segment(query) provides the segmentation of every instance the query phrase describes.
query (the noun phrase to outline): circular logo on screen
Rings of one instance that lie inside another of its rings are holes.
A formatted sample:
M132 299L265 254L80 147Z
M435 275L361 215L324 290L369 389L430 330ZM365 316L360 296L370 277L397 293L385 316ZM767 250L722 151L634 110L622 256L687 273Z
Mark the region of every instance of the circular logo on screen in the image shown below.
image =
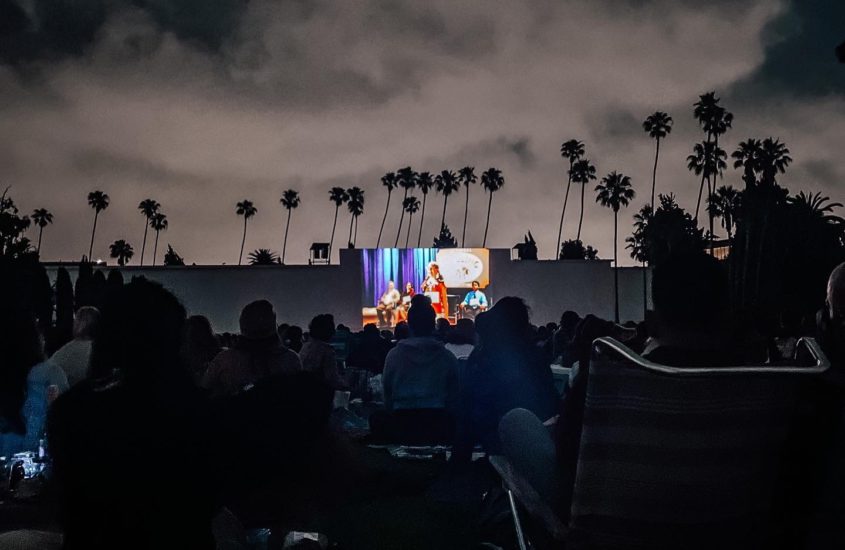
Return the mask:
M484 268L482 260L477 256L469 252L457 252L448 254L448 258L441 262L441 271L445 279L453 286L469 286L473 280L479 279L483 272Z

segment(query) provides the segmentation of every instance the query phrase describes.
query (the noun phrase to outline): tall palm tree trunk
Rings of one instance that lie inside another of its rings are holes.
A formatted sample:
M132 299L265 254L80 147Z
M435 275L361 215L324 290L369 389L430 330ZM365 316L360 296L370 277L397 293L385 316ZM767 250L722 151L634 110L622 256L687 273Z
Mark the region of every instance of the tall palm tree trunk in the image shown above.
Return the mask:
M93 253L93 247L98 218L99 211L95 209L95 214L93 226L91 239L90 243L89 248L88 260L91 261L92 251Z
M462 234L461 247L465 247L465 238L468 213L469 193L470 189L469 185L466 185L466 191L465 214Z
M242 258L247 230L247 219L248 218L244 217L244 224L242 241L240 249L240 253L239 258L238 265L242 265Z
M353 242L353 246L357 246L357 241L358 221L358 215L354 215L354 231Z
M329 249L328 252L328 262L331 263L333 243L338 215L339 209L339 205L336 205L336 209L333 223ZM382 223L382 229L383 227L383 222Z
M160 231L156 229L156 234L154 246L154 254L152 264L154 267L156 263L157 251L157 246L159 238L159 235Z
M44 227L43 226L39 226L39 234L37 248L37 253L40 257L40 251L42 239L43 231Z
M142 243L142 250L140 260L140 265L143 266L144 264L145 247L149 225L149 219L145 217L145 228L144 235Z
M703 171L700 185L694 219L697 226L700 208L703 192L704 185L706 177ZM708 185L709 187L709 182Z
M644 259L642 263L643 275L643 320L645 321L647 314L648 308L647 285L647 267Z
M568 196L570 191L571 185L571 175L572 163L570 160L570 173L568 177L568 180L566 192L560 220L558 237L557 240L557 245L555 251L555 259L559 259L560 255L561 242L562 236L562 228L563 226L565 213L568 201Z
M584 200L586 183L582 183L580 202L580 212L578 229L576 239L580 241L580 237L582 228L584 212Z
M389 209L389 205L392 192L392 189L389 189L384 213L379 233L378 235L376 248L379 248L382 235ZM336 212L336 218L337 216L337 210ZM333 233L334 235L334 228ZM331 252L331 245L330 250Z
M402 203L403 207L402 212L400 218L400 223L397 232L397 234L394 245L394 248L398 248L398 243L400 238L402 226L403 226L405 212L404 209L404 199L407 199L408 190L406 187L404 194Z
M614 210L614 318L616 323L620 323L619 306L618 270L619 271L617 252L617 239L618 217L618 212Z
M489 226L490 216L492 204L493 192L489 192L488 209L486 220L485 230L484 235L483 241L482 248L486 248L486 242Z
M421 244L421 237L425 216L424 218L427 195L428 194L424 192L423 197L420 220L417 247L419 248Z
M350 221L349 233L348 240L348 244L354 246L353 243L352 237L353 233L353 225L355 220L355 216L353 215L352 214Z
M285 264L286 246L288 236L289 226L291 217L292 209L288 209L288 215L286 223L285 234L283 245L283 250L281 260L281 264Z
M409 221L407 230L406 235L406 240L405 247L407 250L409 243L409 239L411 230L413 214L409 214Z
M660 138L656 138L656 147L655 158L653 168L653 176L651 196L651 203L652 212L654 212L655 204L656 177L656 172L658 164Z
M444 195L444 205L441 220L441 230L445 224L445 217L447 209L447 204L448 198L449 197Z

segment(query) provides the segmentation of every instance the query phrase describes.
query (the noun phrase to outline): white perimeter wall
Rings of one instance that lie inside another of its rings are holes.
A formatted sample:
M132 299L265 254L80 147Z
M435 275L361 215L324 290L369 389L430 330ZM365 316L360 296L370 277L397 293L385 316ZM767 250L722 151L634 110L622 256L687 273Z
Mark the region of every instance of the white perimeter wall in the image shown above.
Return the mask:
M306 327L312 317L321 313L332 313L336 321L357 329L361 322L361 275L360 250L341 250L341 264L328 266L241 266L125 267L120 269L127 281L138 274L159 282L178 296L190 314L200 314L208 317L217 332L238 332L238 315L242 307L253 300L266 299L275 305L279 322L287 322ZM532 309L532 320L537 323L557 321L564 310L571 309L582 315L593 313L608 319L613 317L613 271L609 261L510 261L510 250L490 250L491 284L488 292L492 300L509 295L523 297ZM642 271L638 268L622 268L620 272L620 312L622 320L642 320ZM57 266L47 266L50 277L54 282ZM76 280L76 267L69 267L71 278Z

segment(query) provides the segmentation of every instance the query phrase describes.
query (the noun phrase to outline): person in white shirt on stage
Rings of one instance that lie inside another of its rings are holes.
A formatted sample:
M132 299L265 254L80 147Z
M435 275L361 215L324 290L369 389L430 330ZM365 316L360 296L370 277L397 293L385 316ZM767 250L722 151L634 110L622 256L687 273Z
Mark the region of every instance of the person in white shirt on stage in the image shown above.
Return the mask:
M390 280L387 289L382 295L376 308L379 327L389 326L393 326L395 319L395 312L401 301L401 296L399 292L395 287L394 281Z

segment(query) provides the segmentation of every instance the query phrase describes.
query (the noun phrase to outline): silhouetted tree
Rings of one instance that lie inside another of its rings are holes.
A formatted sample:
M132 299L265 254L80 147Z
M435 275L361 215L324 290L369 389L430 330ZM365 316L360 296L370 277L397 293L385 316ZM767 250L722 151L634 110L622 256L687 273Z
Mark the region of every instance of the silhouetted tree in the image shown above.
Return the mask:
M141 214L145 219L144 223L145 227L142 244L142 251L140 259L140 265L144 266L145 248L148 230L155 215L159 210L161 205L153 199L145 199L139 203L138 208Z
M469 198L470 186L477 182L477 177L474 172L474 167L467 166L460 169L458 173L461 183L465 186L466 190L465 212L461 243L461 247L465 246L466 225L467 225Z
M732 127L733 115L719 104L720 99L715 96L715 92L709 92L699 96L699 101L694 104L694 116L706 134L708 143L712 143L715 154L708 157L711 165L707 171L708 193L708 200L716 188L716 175L721 176L723 168L719 168L719 137ZM713 216L709 215L709 222L711 250L712 253L712 237L714 230L714 223Z
M109 206L110 200L109 196L106 193L96 190L89 193L87 198L89 206L94 209L95 213L91 239L88 257L91 258L93 251L93 246L97 224L99 213L105 210Z
M567 173L567 185L561 215L559 227L559 231L555 250L559 252L561 248L562 230L564 222L564 218L568 202L568 197L572 183L573 169L574 164L584 155L585 151L583 142L574 139L570 139L561 144L560 152L562 157L568 160L569 166Z
M445 225L445 219L447 208L448 198L452 193L457 191L460 187L460 183L455 173L448 170L443 170L436 176L435 181L437 192L443 195L444 199L443 211L441 219L441 226Z
M733 235L734 221L740 210L741 196L739 192L731 186L720 186L712 196L708 198L708 211L712 216L721 218L721 225L726 230L729 246L732 241Z
M420 201L415 197L411 196L404 199L403 203L403 207L404 211L408 213L408 226L406 234L406 239L405 248L408 247L413 215L415 213L419 210L420 206Z
M246 236L248 220L256 214L257 210L252 201L245 199L244 200L236 204L236 214L243 217L244 221L243 234L239 257L238 265L242 265L242 259Z
M31 219L39 228L39 234L36 252L40 257L40 252L43 230L47 225L53 223L53 214L43 208L40 208L33 211Z
M347 206L351 216L350 222L349 243L349 248L355 248L357 239L357 221L359 216L363 214L364 208L364 191L356 186L346 190L349 197ZM355 229L353 238L353 224Z
M660 140L668 136L671 132L673 124L673 118L664 112L657 111L646 118L642 125L643 129L656 143L652 183L651 200L650 204L653 211L654 208L656 183L656 174L658 163L660 144Z
M155 232L154 255L152 265L155 267L157 255L157 248L160 232L166 230L168 227L169 223L166 215L161 212L157 212L150 221L150 226Z
M121 239L114 242L110 245L110 256L116 259L119 266L125 266L129 259L131 259L134 254L134 250L130 244L124 240Z
M31 224L29 216L21 216L13 200L8 194L8 187L0 197L0 256L7 258L18 258L31 254L30 240L23 235Z
M292 210L298 207L300 203L299 192L292 189L289 189L284 192L280 202L287 211L288 213L286 224L282 255L280 261L283 265L285 263L286 247L287 240Z
M505 181L501 171L492 167L482 173L481 180L482 187L489 193L487 214L483 242L482 247L486 247L486 243L492 206L492 202L493 194L504 186Z
M591 181L596 179L596 168L586 159L581 159L573 164L571 177L572 181L581 185L580 206L580 211L578 229L576 236L576 240L581 240L581 233L583 222L585 189L587 184Z
M585 246L581 240L567 240L562 243L559 255L559 259L564 260L594 260L598 259L598 250L589 245Z
M95 305L95 294L93 286L93 268L92 263L85 258L83 258L78 267L77 277L74 288L75 305L75 309L85 306Z
M387 190L387 198L384 213L377 240L376 248L379 248L382 235L387 215L388 215L390 199L393 191L398 185L398 180L397 175L393 172L387 172L381 179L381 183ZM341 188L332 188L335 189L343 189ZM328 258L332 258L330 254ZM331 251L331 245L330 247L330 253Z
M421 243L421 238L425 217L425 210L427 195L434 185L434 181L428 172L423 172L418 175L416 185L420 190L423 196L422 203L422 207L419 227L417 247L419 247Z
M450 230L448 226L444 224L441 228L440 233L433 243L433 248L457 248L457 242L456 238L452 235Z
M404 189L403 202L408 196L409 191L415 188L418 176L416 172L410 167L406 167L398 170L397 174L398 184ZM397 232L394 248L398 247L398 244L404 220L404 206L400 205L401 209L400 223Z
M265 248L260 248L249 253L248 257L250 265L274 265L282 263L279 257L275 252Z
M646 263L648 259L643 241L638 236L642 234L645 228L649 222L653 213L650 203L642 206L640 211L634 215L634 228L633 235L625 239L627 243L626 248L630 250L631 257L642 264L643 300L643 318L645 319L647 315L648 303L648 272L646 267Z
M726 156L726 152L717 146L714 142L709 141L705 141L700 143L696 143L693 148L693 153L687 157L687 168L695 174L701 176L700 186L699 190L694 219L697 223L705 181L710 187L710 181L715 179L716 174L720 176L727 165L725 161Z
M635 217L634 233L626 239L628 249L638 254L637 259L644 259L652 266L658 266L673 252L679 250L702 250L704 246L703 232L697 225L691 216L678 205L674 195L670 193L666 195L658 194L659 205L656 211L650 216L650 209L643 208Z
M339 208L349 200L348 194L344 188L340 187L334 187L329 190L330 199L335 205L335 212L328 254L329 261L331 261L331 254L337 221ZM385 218L387 214L387 206L389 206L390 194L395 186L395 175L390 173L382 178L383 183L388 176L392 176L392 187L389 187L386 182L384 186L388 187L388 198L385 213ZM381 228L379 234L379 242L380 240L385 220L383 218ZM377 245L378 248L378 240Z
M604 177L596 188L597 196L595 201L612 210L614 214L614 288L615 320L618 324L619 320L618 274L619 268L617 251L618 249L618 213L621 207L627 207L635 196L635 192L632 187L630 178L613 170L611 173Z
M185 264L184 259L174 250L170 244L168 244L163 263L166 266L184 266Z
M54 335L53 347L56 348L60 347L72 339L74 316L74 302L73 287L68 269L59 266L56 277L55 296L56 328Z

